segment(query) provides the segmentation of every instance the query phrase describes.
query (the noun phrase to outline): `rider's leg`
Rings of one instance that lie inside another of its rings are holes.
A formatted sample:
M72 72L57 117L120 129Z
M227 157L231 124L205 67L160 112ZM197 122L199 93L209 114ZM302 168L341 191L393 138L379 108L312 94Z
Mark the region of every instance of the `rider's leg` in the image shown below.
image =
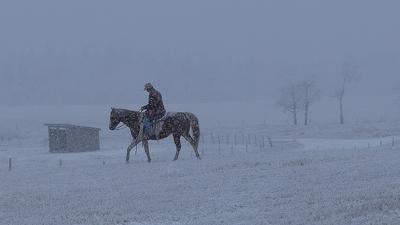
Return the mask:
M144 123L145 125L145 122L147 127L148 120L147 116L144 115L142 120L140 124L140 128L139 133L136 139L136 144L140 143L142 141L145 139L146 139L144 129Z
M152 122L153 122L152 125L152 129L153 129L152 133L156 134L155 135L156 140L159 140L159 133L160 133L162 129L163 123L161 120L165 115L167 113L163 113L159 115L154 118Z

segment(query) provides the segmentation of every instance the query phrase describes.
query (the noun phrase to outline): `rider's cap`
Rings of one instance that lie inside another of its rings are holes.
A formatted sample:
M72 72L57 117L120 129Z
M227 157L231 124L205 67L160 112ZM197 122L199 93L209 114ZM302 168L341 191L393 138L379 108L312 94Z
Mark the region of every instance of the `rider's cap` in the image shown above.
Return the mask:
M153 85L150 83L146 83L145 86L145 90L152 89L153 89Z

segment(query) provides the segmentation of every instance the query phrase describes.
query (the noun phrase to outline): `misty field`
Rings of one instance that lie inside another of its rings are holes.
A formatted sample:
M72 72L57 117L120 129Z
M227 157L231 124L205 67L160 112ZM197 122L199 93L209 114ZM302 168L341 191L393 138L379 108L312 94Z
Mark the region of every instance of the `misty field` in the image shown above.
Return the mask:
M12 115L30 120L30 128L8 125L8 132L3 132L0 156L0 206L0 224L43 224L47 225L76 224L144 225L213 224L366 224L396 224L399 219L400 206L399 177L400 143L396 142L399 126L395 123L355 124L344 126L330 124L300 128L266 125L212 129L204 128L200 150L203 160L195 159L188 144L183 144L180 160L172 162L175 151L172 138L150 144L153 163L147 163L142 146L132 152L131 164L124 164L125 149L129 142L128 130L113 132L107 130L107 113L100 111L88 125L102 124L102 149L96 152L57 154L48 153L46 128L40 124L49 117L43 113L30 114L26 112ZM96 109L83 108L63 112L60 108L60 115L72 122L77 114L83 119ZM8 158L12 158L12 169L8 171ZM271 138L272 148L267 138Z

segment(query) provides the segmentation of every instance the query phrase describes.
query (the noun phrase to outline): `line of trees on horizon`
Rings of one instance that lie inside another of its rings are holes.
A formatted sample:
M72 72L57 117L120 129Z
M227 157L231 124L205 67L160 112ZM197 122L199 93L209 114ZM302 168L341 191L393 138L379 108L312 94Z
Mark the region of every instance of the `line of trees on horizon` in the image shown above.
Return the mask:
M299 123L299 118L300 112L304 113L303 123L305 126L309 125L310 115L310 107L316 102L322 99L323 93L315 76L309 76L299 80L287 82L280 90L280 94L276 103L278 107L282 108L284 112L288 112L291 116L293 121L293 125L297 126ZM359 79L358 66L351 63L343 63L341 71L339 75L340 82L334 88L332 97L334 97L337 101L339 110L339 124L345 124L343 103L346 95L348 86Z

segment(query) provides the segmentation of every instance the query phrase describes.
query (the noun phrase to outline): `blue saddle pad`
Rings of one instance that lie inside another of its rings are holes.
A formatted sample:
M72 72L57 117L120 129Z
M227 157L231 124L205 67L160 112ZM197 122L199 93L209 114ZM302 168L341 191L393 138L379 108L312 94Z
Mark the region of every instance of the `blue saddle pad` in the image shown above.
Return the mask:
M150 139L157 139L156 130L156 123L159 123L163 121L167 115L165 112L164 114L160 115L157 117L156 117L154 121L150 121L147 117L147 116L144 117L143 122L143 130L146 136Z
M143 126L143 131L148 138L150 139L154 139L156 138L155 129L155 125L152 121L151 123L148 119L146 119L142 122L144 123Z

